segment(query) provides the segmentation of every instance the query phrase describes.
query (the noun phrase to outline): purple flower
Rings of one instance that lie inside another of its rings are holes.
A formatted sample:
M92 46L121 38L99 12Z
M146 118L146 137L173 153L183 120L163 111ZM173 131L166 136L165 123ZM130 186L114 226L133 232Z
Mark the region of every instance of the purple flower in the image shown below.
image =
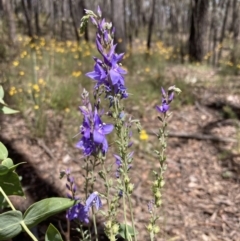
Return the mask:
M105 136L106 135L112 132L113 128L113 125L111 124L106 124L102 122L98 114L96 109L95 108L94 117L94 124L93 139L95 143L102 144L102 149L104 153L106 153L108 149L108 144L107 140Z
M96 144L93 140L92 138L85 138L84 135L76 145L76 147L82 150L84 155L85 156L89 156L93 153L96 152L98 146Z
M164 99L162 100L162 104L163 105L159 106L156 107L158 111L162 113L166 113L169 109L169 105L168 105L166 100Z
M101 60L95 59L96 62L94 66L94 70L93 71L86 74L86 76L87 76L92 79L96 81L97 81L97 83L95 87L96 88L102 84L104 84L107 80L107 73L106 68L105 70L102 66L103 64Z
M97 210L98 210L102 207L102 203L100 198L98 194L98 192L93 192L88 198L85 205L78 203L76 204L67 211L67 216L66 214L67 219L71 220L76 219L80 220L82 222L89 223L89 212L90 208L94 205Z
M78 203L76 204L67 211L67 213L66 218L70 220L70 221L74 219L77 219L83 222L88 223L89 223L88 209L87 211L85 207L85 206L80 203Z
M174 92L172 91L169 92L168 90L168 95L163 88L161 88L162 96L162 104L160 106L156 106L156 108L159 112L164 113L165 113L169 110L170 106L170 104L172 101L174 97Z
M93 192L88 198L86 201L85 209L88 210L94 205L97 210L98 210L102 207L102 203L100 198L98 194L98 192Z
M94 113L88 111L90 110L83 107L79 107L81 111L84 116L83 121L83 123L80 128L80 132L82 136L78 143L77 142L76 147L82 150L85 156L89 156L95 153L99 150L101 150L104 154L107 152L108 148L108 143L106 137L106 135L112 132L113 128L114 128L112 124L107 124L103 123L97 111L97 108L95 108Z

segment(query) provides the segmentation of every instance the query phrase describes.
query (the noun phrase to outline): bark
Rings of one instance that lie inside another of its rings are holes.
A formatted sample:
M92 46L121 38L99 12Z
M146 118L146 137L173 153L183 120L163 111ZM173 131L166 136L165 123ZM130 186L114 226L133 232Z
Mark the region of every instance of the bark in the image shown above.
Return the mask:
M237 63L237 61L240 51L238 40L239 32L239 24L240 18L239 14L240 8L240 3L235 0L234 0L233 9L233 18L232 22L233 40L233 47L231 59L233 63L233 65L236 65Z
M138 37L139 29L139 28L141 24L141 17L140 19L141 13L141 0L135 0L136 10L136 25L135 32L135 36Z
M80 42L80 38L79 34L77 21L76 17L74 13L74 8L72 0L69 0L69 7L70 13L72 20L74 31L77 42Z
M61 17L61 39L64 40L66 39L66 6L67 8L66 4L66 0L62 0L61 11L62 12Z
M204 44L206 32L207 24L207 16L208 12L209 0L191 0L191 24L190 28L189 47L189 52L190 62L202 62L204 55Z
M41 29L40 30L39 17L39 1L37 0L35 0L34 13L35 22L36 34L39 35L40 35Z
M151 40L154 23L154 19L155 11L156 0L153 0L152 5L152 10L150 19L148 29L147 44L147 49L149 50L151 47Z
M222 27L221 32L219 43L219 45L223 46L222 45L223 41L225 37L225 33L227 20L228 14L230 7L230 0L228 0L227 3L225 10L225 14L224 16L223 23ZM220 60L221 59L222 49L221 47L218 54L218 65Z
M8 0L4 0L6 1L3 1L4 7L5 8L7 21L8 29L9 41L10 39L11 44L15 45L16 37L16 27L14 18L14 14L13 10L12 1Z
M29 37L31 37L32 39L33 35L33 29L31 19L31 15L28 8L26 4L26 1L25 0L21 0L23 9L24 10L24 14L25 16L28 29L28 33Z
M124 0L113 0L111 1L112 13L112 19L113 25L115 28L115 32L114 39L115 37L115 42L118 43L117 47L117 51L120 52L125 52L126 50L126 38L125 34L124 17Z

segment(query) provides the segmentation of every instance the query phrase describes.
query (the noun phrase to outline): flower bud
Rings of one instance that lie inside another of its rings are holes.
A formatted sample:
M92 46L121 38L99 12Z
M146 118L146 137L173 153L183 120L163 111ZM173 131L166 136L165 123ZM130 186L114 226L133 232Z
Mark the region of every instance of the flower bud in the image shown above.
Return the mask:
M128 193L130 193L131 194L134 188L134 184L130 183L128 186Z
M113 234L117 235L119 231L119 225L118 224L114 224L112 227L112 230Z
M153 228L152 224L148 224L147 229L149 232L152 232Z
M161 195L160 190L157 190L155 194L155 198L158 199L162 196Z
M125 184L128 184L130 181L131 180L127 177L125 177L124 180Z
M159 233L160 229L158 226L154 226L153 229L153 233L155 234Z
M110 220L106 222L105 225L107 229L111 229L112 224Z
M160 199L156 199L155 202L156 207L160 207L162 203L162 200Z
M165 181L163 180L161 180L160 185L161 188L165 185Z

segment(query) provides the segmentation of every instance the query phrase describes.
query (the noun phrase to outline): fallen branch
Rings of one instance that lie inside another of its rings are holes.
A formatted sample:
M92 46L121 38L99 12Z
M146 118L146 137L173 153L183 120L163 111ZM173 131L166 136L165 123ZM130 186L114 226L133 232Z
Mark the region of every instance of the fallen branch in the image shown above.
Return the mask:
M237 140L232 138L222 137L211 135L196 133L177 132L169 132L168 137L173 137L189 139L206 140L216 141L221 142L229 142L236 143L237 141ZM156 131L147 134L154 135L157 133L157 131Z
M237 140L232 138L222 137L220 137L212 135L208 135L204 134L194 133L177 132L169 132L169 137L174 137L190 139L204 140L208 140L222 142L233 142L233 143L237 142Z

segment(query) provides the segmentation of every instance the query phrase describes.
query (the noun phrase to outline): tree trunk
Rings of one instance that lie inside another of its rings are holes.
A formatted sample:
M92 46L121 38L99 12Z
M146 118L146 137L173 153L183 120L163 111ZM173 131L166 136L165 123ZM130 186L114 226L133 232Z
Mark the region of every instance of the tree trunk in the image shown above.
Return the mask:
M62 11L61 16L61 39L64 40L66 39L66 6L67 8L66 4L66 0L62 0L61 13Z
M111 1L112 13L112 18L113 26L115 27L115 31L114 38L116 43L118 43L117 47L117 51L120 52L125 52L126 50L126 38L125 34L124 17L124 0L113 0Z
M29 10L26 4L25 0L21 0L23 9L24 10L24 14L25 16L28 29L28 33L29 37L33 38L33 31L31 19L31 14L30 16Z
M40 31L42 30L40 30L39 17L39 1L37 0L35 0L34 11L35 24L36 32L37 35L40 35Z
M189 47L189 52L190 62L202 62L204 55L204 37L206 32L207 26L207 16L208 12L209 0L191 0L191 24L190 28Z
M221 58L222 51L222 44L225 37L225 34L227 19L230 6L230 0L228 0L227 3L225 11L224 20L223 18L223 23L221 31L221 35L220 37L219 44L221 47L219 50L218 57L218 65Z
M153 0L152 5L152 11L149 23L148 29L147 44L147 49L149 50L151 47L151 42L152 32L154 24L154 18L155 10L156 0Z
M11 44L15 45L16 37L16 27L14 18L14 14L13 10L12 1L8 0L5 0L3 3L5 8L7 20L8 29L9 39L11 43Z
M232 23L233 39L233 46L232 55L231 59L234 66L237 65L237 58L239 58L240 50L238 42L239 30L239 24L240 18L239 14L240 8L240 3L235 0L234 1L234 5L233 12L234 10Z
M72 0L69 0L69 6L70 14L72 19L74 30L75 35L77 42L80 42L80 38L78 28L76 17L74 13L73 5Z

